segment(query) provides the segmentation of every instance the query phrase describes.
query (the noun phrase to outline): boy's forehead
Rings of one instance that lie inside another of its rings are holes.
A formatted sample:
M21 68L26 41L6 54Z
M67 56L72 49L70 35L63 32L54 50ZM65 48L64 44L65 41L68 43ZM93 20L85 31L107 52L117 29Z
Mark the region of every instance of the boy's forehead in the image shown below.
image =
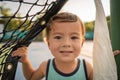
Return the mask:
M61 29L63 25L64 27L67 26L76 26L81 27L82 25L83 24L79 21L75 21L77 22L55 22L51 25L53 29L54 26L54 28L58 26L61 26Z
M54 31L62 31L60 30L65 31L75 31L73 30L77 31L81 31L81 26L80 22L58 22L54 23L51 27L51 30Z

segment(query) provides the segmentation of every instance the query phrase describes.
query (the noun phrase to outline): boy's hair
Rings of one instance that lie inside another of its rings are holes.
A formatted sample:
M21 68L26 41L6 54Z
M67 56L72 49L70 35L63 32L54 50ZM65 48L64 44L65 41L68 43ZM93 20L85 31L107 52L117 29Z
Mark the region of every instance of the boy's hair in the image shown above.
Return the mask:
M67 12L61 12L63 13L59 13L51 18L48 23L47 25L46 32L46 37L49 38L49 34L51 30L51 25L55 22L75 22L79 21L81 25L81 30L82 28L81 32L82 30L82 35L84 39L85 31L85 27L83 23L77 15Z

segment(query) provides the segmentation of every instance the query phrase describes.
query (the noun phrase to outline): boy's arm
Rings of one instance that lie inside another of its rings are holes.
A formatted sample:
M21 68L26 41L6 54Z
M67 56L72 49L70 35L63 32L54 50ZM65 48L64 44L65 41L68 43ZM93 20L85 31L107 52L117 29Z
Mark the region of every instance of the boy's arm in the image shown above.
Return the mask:
M23 73L26 79L27 80L37 80L42 79L42 76L43 78L46 74L46 71L47 61L44 61L37 70L34 70L28 58L28 48L24 46L22 47L21 47L16 50L12 52L12 55L13 57L18 56L20 57L19 62L21 62L22 63Z
M16 50L12 52L12 57L19 56L20 57L19 62L21 62L22 63L23 73L26 79L29 80L30 80L31 77L34 71L34 70L31 64L30 63L29 59L28 58L28 48L26 46L22 46L24 47L21 47Z
M115 56L119 54L120 54L120 50L116 50L113 52L114 56Z
M34 69L30 63L31 62L27 59L25 63L22 63L23 73L26 79L27 80L31 80L31 78L34 72Z
M46 76L46 72L47 66L48 61L43 61L40 65L38 69L35 71L34 72L34 73L31 78L30 80L40 80L44 77Z
M93 68L91 64L86 61L85 60L86 64L87 72L88 76L88 80L93 80Z

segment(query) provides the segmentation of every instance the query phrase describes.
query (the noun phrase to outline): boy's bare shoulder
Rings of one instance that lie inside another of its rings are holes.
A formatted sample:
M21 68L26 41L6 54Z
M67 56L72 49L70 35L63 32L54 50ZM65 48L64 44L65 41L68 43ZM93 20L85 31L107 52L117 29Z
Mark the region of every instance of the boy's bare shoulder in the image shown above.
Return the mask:
M46 75L46 71L48 62L48 60L43 61L40 65L39 68L43 73L45 75Z
M47 66L48 62L48 60L43 61L40 65L42 67L43 65L43 67Z
M87 61L85 61L86 66L87 70L88 76L89 79L87 80L93 80L93 68L92 64Z

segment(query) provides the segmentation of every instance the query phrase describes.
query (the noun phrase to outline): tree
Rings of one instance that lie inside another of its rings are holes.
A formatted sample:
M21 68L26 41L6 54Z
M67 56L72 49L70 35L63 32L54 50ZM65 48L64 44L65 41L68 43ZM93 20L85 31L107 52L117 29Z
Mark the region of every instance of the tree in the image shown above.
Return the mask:
M9 10L10 12L10 8L6 8L4 7L5 5L6 4L2 4L0 7L0 14L4 16L9 16L10 15Z
M85 22L86 32L93 32L94 30L94 22L96 21L92 21L90 22Z

